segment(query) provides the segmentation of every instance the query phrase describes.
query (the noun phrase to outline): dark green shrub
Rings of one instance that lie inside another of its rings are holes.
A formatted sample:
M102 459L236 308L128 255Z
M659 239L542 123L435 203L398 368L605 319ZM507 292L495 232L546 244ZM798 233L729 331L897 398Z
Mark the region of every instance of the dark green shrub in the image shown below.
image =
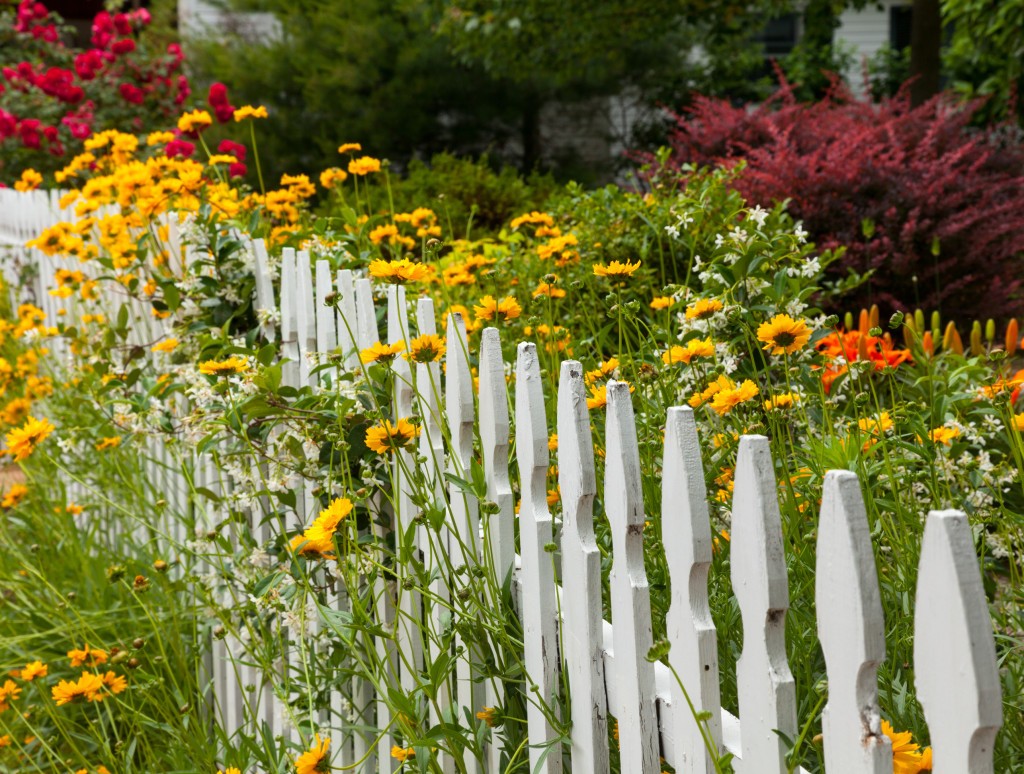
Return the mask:
M447 232L457 237L484 232L495 232L520 213L544 208L549 198L559 189L551 175L533 174L524 179L514 168L503 166L496 172L486 155L476 160L457 157L447 152L433 156L429 164L419 160L411 161L403 177L390 181L396 211L410 211L416 207L425 206L434 210Z

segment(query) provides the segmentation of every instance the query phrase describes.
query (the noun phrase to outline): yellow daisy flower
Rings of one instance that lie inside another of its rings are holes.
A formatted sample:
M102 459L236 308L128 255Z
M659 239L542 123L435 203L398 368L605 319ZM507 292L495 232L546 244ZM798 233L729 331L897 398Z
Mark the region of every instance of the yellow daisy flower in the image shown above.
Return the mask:
M392 360L399 354L406 349L404 340L388 345L376 341L371 347L363 349L360 353L360 359L363 364L370 364L376 362L388 363Z
M413 339L410 343L410 352L405 355L406 359L421 363L435 362L441 360L446 351L446 345L443 339L435 334L425 334Z
M379 454L386 454L397 448L405 447L418 436L420 429L404 418L400 418L394 425L387 419L381 425L370 428L366 431L365 442L367 447Z
M46 418L38 420L29 415L24 425L13 430L6 434L7 452L13 457L14 461L19 462L29 457L38 446L56 429Z
M372 157L364 156L350 161L347 168L348 173L359 176L364 176L373 173L379 172L381 168L381 160Z
M641 265L640 260L633 263L628 261L624 262L612 261L609 265L597 264L593 266L593 274L599 277L604 277L612 279L624 279L631 276Z
M235 122L240 122L251 118L268 119L268 112L266 106L256 106L246 105L235 110L233 116Z
M722 302L716 299L698 299L686 307L685 314L686 319L691 320L696 319L703 320L709 318L724 308Z
M307 751L302 753L295 761L296 774L323 774L331 770L328 750L330 743L330 738L322 740L317 733L313 746Z
M246 358L238 356L234 356L222 361L209 360L199 363L199 370L201 374L208 375L217 376L241 373L248 369L248 362Z
M807 344L812 332L804 320L796 320L785 314L779 314L759 326L757 333L757 337L764 345L765 350L774 355L792 354Z
M704 340L698 339L692 339L683 346L675 345L662 354L662 360L667 365L678 363L688 364L695 358L702 358L713 357L715 353L714 342L709 338Z

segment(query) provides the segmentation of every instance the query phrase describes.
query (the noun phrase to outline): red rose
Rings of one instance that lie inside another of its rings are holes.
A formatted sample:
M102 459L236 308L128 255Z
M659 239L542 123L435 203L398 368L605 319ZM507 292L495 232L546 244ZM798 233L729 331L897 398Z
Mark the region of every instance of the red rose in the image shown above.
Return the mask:
M243 144L227 139L223 139L217 147L217 152L234 156L240 162L244 162L246 157L247 149Z
M193 143L183 140L176 139L169 142L165 147L165 155L169 157L178 156L185 158L189 158L195 153L195 146Z
M240 162L229 164L229 176L233 178L243 178L247 173L247 168L246 164Z
M143 90L134 85L126 83L121 83L119 87L119 92L124 100L132 104L139 105L143 104L145 97Z
M124 38L116 41L111 47L112 52L117 55L124 55L135 51L136 47L135 41L130 38Z
M211 107L215 107L219 105L228 103L227 87L222 82L215 82L210 87L208 97L208 102Z
M128 16L123 13L118 13L113 16L113 25L119 35L126 36L131 34L132 28Z

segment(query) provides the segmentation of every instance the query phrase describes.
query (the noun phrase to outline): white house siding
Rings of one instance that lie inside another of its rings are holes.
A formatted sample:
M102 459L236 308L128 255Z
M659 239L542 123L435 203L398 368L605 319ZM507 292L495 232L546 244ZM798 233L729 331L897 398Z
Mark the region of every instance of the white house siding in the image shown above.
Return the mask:
M864 90L864 79L865 62L870 59L884 46L890 42L890 8L908 6L909 2L897 0L883 0L881 9L873 3L861 10L845 10L840 17L840 25L834 36L835 43L853 51L853 59L850 70L845 74L852 88L859 93Z
M216 4L202 0L178 0L178 12L179 26L184 37L194 37L212 34L232 34L254 42L271 39L281 36L281 23L272 13L258 12L248 12L242 13L225 11Z

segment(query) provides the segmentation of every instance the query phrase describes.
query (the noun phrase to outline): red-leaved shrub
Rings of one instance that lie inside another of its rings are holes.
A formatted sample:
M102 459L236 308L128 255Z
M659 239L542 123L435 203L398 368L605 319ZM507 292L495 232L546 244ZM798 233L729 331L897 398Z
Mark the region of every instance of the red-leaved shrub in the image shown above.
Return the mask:
M821 102L798 103L785 83L773 99L755 108L737 107L723 100L699 97L685 114L675 116L669 164L747 164L735 186L752 205L790 199L789 209L821 249L847 247L845 259L832 265L832 273L875 271L868 281L842 298L841 307L856 308L876 303L885 310L934 309L960 319L1015 316L1024 312L1024 260L1024 151L998 131L969 128L973 106L957 106L941 96L913 109L904 92L877 105L857 100L837 84Z

